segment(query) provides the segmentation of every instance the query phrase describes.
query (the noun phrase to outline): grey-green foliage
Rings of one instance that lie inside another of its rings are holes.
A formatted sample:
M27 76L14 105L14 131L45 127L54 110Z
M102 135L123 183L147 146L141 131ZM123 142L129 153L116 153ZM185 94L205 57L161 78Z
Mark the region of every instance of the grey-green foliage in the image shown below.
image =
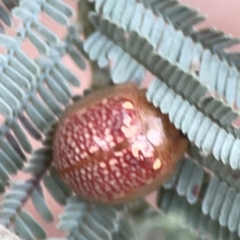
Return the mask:
M41 7L45 10L54 8L51 4L47 2L34 3L25 1L20 1L20 7L13 9L13 14L21 18L25 25L21 26L17 31L18 35L14 38L4 35L0 35L0 44L8 48L7 54L1 56L1 90L0 98L3 104L1 114L6 117L6 122L1 128L1 132L2 136L1 141L4 149L5 158L12 162L12 168L22 166L21 159L23 150L31 154L32 148L27 136L23 133L25 129L31 136L38 140L42 137L44 130L48 128L50 123L54 123L61 113L65 106L69 105L71 94L69 83L77 87L79 83L78 78L71 73L61 62L61 57L69 51L66 45L58 39L57 35L37 20L38 13L41 13ZM42 56L34 61L27 56L21 49L21 43L27 38L32 42L40 53L44 54L48 53L48 58ZM51 16L55 20L62 23L67 24L67 18L64 13L68 14L72 12L68 6L62 4L62 12L56 9L54 10L56 14ZM60 21L64 18L66 21ZM9 132L12 130L13 134Z
M75 196L68 199L64 212L60 217L59 228L66 231L67 229L69 232L69 239L74 239L78 240L83 239L110 240L119 239L126 240L130 240L134 239L131 230L131 224L124 214L116 208L108 206L90 203L78 197Z
M201 210L201 204L197 203L191 206L186 200L186 199L178 195L175 191L171 190L166 190L161 192L162 196L160 194L159 201L159 206L167 216L178 222L179 226L191 232L192 234L200 239L209 239L214 240L219 239L223 240L224 239L230 239L235 240L239 239L237 231L231 231L226 227L220 225L219 222L213 219L208 215L203 214Z
M195 42L193 35L199 32L191 32L190 36L182 34L182 31L175 29L175 25L171 25L171 21L166 23L160 15L154 18L154 14L149 9L145 8L141 4L134 1L123 1L115 6L113 1L108 0L103 2L99 1L96 1L96 12L98 16L102 15L103 22L100 27L102 31L106 31L106 28L112 28L108 25L108 21L118 26L115 35L109 38L115 41L121 46L120 42L123 40L121 35L123 29L128 32L136 31L140 37L147 39L149 43L159 55L176 64L183 70L192 73L196 70L199 71L198 80L205 83L216 80L216 76L220 70L217 66L216 61L225 66L225 70L229 75L231 84L236 84L237 70L235 66L230 67L226 61L217 59L218 56L213 54L209 46L204 46L202 43L204 35L197 42L198 38L197 37ZM215 46L219 44L219 42L223 37L227 38L226 45L222 44L218 49L223 51L224 47L238 42L238 39L232 39L225 35L219 37L206 34L205 39L216 40L211 43ZM218 87L225 86L225 82L228 76L223 75L220 73L218 74L226 77L220 81L222 85L217 86L215 82L209 83L210 90L219 90L219 94L224 90L216 89ZM238 99L231 99L236 96L228 93L232 89L227 86L226 91L223 96L227 98L228 103L231 105L233 101ZM215 77L208 77L212 70L214 71ZM209 66L212 64L215 68L210 71ZM193 64L199 64L200 67L194 68ZM132 13L133 17L129 18L128 12ZM112 30L107 33L113 35ZM210 88L213 83L213 89ZM118 11L118 15L114 13ZM138 42L133 42L137 44Z
M207 18L197 11L197 10L189 8L188 6L184 5L177 1L156 1L140 0L141 3L147 8L151 9L153 13L159 16L163 17L166 22L170 22L176 29L181 29L185 36L189 37L193 42L198 43L205 49L209 50L206 55L209 56L209 52L216 54L221 58L224 58L229 63L234 65L239 66L238 61L239 57L237 53L228 53L223 49L239 43L239 38L233 38L222 31L217 30L213 28L204 28L194 32L194 25L205 20ZM188 51L188 47L186 43L186 54L191 52ZM148 16L152 16L150 12ZM212 64L216 65L216 61ZM187 55L188 59L191 56ZM175 37L174 35L171 37ZM173 31L173 29L170 30Z
M64 204L71 193L51 165L51 140L52 132L48 130L56 123L62 112L72 101L72 95L71 86L79 86L79 78L72 73L63 63L61 58L68 53L79 68L85 69L85 62L80 54L82 42L77 37L77 33L74 27L69 25L69 18L73 16L73 10L63 2L54 0L44 1L31 1L21 0L18 7L11 10L14 16L21 19L22 23L18 29L15 37L0 34L0 45L6 47L6 53L1 55L0 63L1 79L0 87L1 113L5 118L5 122L1 127L0 152L1 160L0 179L2 193L9 184L9 188L4 194L1 203L0 219L3 224L9 227L13 224L16 232L25 239L45 238L47 236L42 228L32 216L23 209L25 204L30 199L40 215L45 221L52 222L54 217L46 202L42 188L42 183L59 204ZM39 15L43 12L47 13L51 19L66 27L71 33L71 38L59 39L57 34L39 21ZM34 45L41 55L38 59L31 59L21 50L21 45L27 38ZM11 175L21 169L31 174L30 178L25 181L10 181ZM30 137L38 141L42 140L43 147L33 152ZM31 154L27 162L27 154Z
M175 175L165 183L159 192L158 205L165 215L154 212L154 223L149 224L150 229L156 226L166 239L192 239L191 234L197 239L238 239L240 235L239 189L240 149L239 130L231 124L238 116L238 112L233 110L233 105L240 106L239 81L239 54L224 52L225 48L238 43L240 39L234 39L219 31L212 29L194 31L194 25L206 19L200 13L176 1L160 0L125 0L121 1L109 0L89 0L89 19L96 31L89 36L84 43L79 38L76 27L71 25L69 20L74 12L63 0L20 0L12 3L2 0L6 7L11 10L14 16L20 18L22 22L14 38L0 33L0 44L8 50L0 56L0 113L6 118L0 129L0 190L3 194L1 202L0 223L12 229L24 239L50 239L42 226L25 208L25 204L30 200L38 214L47 222L52 222L55 217L45 198L43 185L56 202L64 207L58 226L68 234L67 239L96 240L100 239L125 240L134 239L134 213L128 212L124 206L116 208L93 204L75 196L62 180L51 163L52 157L51 147L54 127L65 108L80 97L72 94L71 86L79 87L79 78L72 73L62 61L62 57L69 55L80 69L86 70L85 57L97 63L105 72L109 72L115 84L132 81L140 86L148 70L156 77L148 88L146 98L164 113L168 114L171 122L187 136L192 143L187 154L191 157L182 160ZM66 39L60 39L55 32L39 21L39 16L42 12L67 29ZM21 45L26 38L36 47L41 57L32 60L21 50ZM6 25L11 25L12 17L5 7L0 7L0 18ZM22 170L30 175L28 179L12 181L10 176ZM43 144L40 148L33 151L31 137ZM142 218L150 219L149 215L142 214ZM144 220L139 226L144 231ZM180 234L178 227L186 229Z
M164 186L160 189L158 199L158 205L160 209L170 221L165 224L172 224L167 228L169 228L175 224L179 227L189 231L191 234L199 239L239 239L239 216L240 212L238 207L239 201L239 193L233 188L228 186L226 182L220 181L216 176L210 176L197 164L192 161L192 159L184 159L178 167L178 170L175 176L164 184ZM157 216L155 221L159 221L159 227L164 224L160 222L163 217ZM170 230L174 233L174 229Z
M178 171L174 177L165 183L162 189L160 192L160 197L164 191L170 192L165 196L164 193L161 202L161 209L168 212L170 203L168 194L172 195L171 191L179 197L173 197L172 201L178 207L178 211L188 211L189 205L199 208L198 210L201 214L215 222L218 226L216 231L221 231L221 227L228 229L228 231L232 232L236 235L240 235L239 220L240 213L239 208L239 195L238 189L229 186L225 181L221 181L217 176L211 176L202 169L201 166L195 163L190 159L184 159L178 167ZM178 199L176 198L184 198L185 203ZM182 205L183 203L186 209ZM189 221L189 223L193 220Z
M3 0L1 1L0 12L0 17L1 21L0 26L0 31L1 33L5 33L5 28L4 24L11 28L12 25L12 18L10 13L11 9L19 4L19 1L17 0L11 1L13 0L7 1L9 0Z
M26 1L20 1L20 6L13 10L13 14L21 18L24 24L17 30L17 34L15 38L2 34L0 37L0 44L7 48L7 53L1 56L1 88L0 98L3 104L1 114L6 117L5 123L1 128L1 144L4 151L2 154L9 162L9 171L15 172L17 167L22 167L21 159L25 158L23 152L31 153L32 147L27 136L24 132L25 130L33 137L39 141L42 137L45 130L58 119L64 109L71 101L72 94L70 89L70 85L79 86L79 78L67 69L61 61L62 56L69 53L69 49L75 47L74 39L67 39L68 43L72 42L72 47L67 47L64 41L58 39L57 35L37 20L37 16L42 12L42 7L48 14L48 10L53 8L55 13L51 16L54 20L66 25L68 22L67 18L73 14L72 10L66 5L62 4L60 1L56 1L60 10L54 8L52 5L55 1L34 3ZM29 58L21 49L21 43L28 38L41 54L48 54L48 57L42 55L39 59L34 60ZM75 53L73 59L84 69L83 58ZM69 31L74 31L69 26ZM10 171L10 164L12 165Z

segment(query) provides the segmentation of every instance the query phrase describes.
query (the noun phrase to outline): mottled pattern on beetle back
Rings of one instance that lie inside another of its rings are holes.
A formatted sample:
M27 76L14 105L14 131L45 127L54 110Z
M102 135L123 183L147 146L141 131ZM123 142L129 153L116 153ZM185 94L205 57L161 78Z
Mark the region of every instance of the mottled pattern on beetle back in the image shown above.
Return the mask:
M59 131L54 144L54 158L56 166L67 183L72 187L74 191L89 199L105 201L110 201L120 198L133 191L153 181L161 169L161 160L154 148L145 135L136 109L130 100L117 97L104 99L101 102L91 106L67 118Z

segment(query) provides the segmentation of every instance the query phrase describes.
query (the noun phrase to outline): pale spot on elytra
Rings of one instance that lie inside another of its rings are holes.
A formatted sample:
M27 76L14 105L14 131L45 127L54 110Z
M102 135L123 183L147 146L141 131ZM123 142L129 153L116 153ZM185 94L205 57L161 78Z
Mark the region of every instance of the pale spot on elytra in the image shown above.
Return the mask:
M90 135L87 133L85 133L84 136L86 139L90 138Z
M138 158L139 154L139 149L140 148L136 147L133 146L131 150L134 157Z
M132 126L134 127L127 128L124 126L122 126L121 129L125 136L125 137L129 138L135 136L137 132L138 128L137 130L137 126Z
M157 130L152 129L148 131L146 136L149 141L155 146L159 146L161 142L161 137L159 133L160 132L155 131Z
M80 153L80 149L79 148L75 148L75 153L79 154Z
M104 162L100 162L99 165L100 167L105 168L106 168L106 164Z
M144 156L145 157L149 157L153 156L153 150L147 143L147 142L140 139L138 140L140 141L136 141L132 144L131 149L132 153L134 157L139 158L139 160L141 160L139 154L139 150Z
M123 105L123 107L127 109L134 109L134 107L132 103L127 101L128 102L124 102Z
M118 163L119 162L115 159L111 159L109 162L110 165L114 165Z
M123 152L119 152L121 151L117 152L114 152L114 154L116 157L120 157L123 156Z
M102 100L102 103L105 104L109 101L105 98L105 99Z
M110 133L110 128L106 128L104 132L105 135L109 135Z
M80 155L81 159L87 158L88 156L89 155L85 152L84 152Z
M107 145L106 141L105 140L100 138L96 136L93 136L93 139L98 146L102 147L106 147Z
M153 169L156 170L158 170L161 166L162 165L160 159L157 158L154 163L153 165Z
M129 127L131 126L131 121L132 121L131 117L127 116L128 117L125 117L123 121L126 126Z
M107 169L106 169L102 172L104 175L108 175L109 173Z
M92 153L96 152L98 149L98 147L96 146L92 146L89 148L89 152Z
M113 136L111 135L107 135L105 138L106 141L109 142L113 140Z
M85 174L86 172L87 171L83 168L80 169L81 174Z
M114 147L116 144L113 142L111 142L109 143L110 147Z

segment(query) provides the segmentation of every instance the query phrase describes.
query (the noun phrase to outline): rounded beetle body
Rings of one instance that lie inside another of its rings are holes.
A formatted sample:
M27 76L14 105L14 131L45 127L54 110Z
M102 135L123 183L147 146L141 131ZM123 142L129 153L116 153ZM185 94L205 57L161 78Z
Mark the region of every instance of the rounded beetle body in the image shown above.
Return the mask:
M112 204L120 204L144 196L158 187L173 173L176 167L176 163L181 159L188 146L188 140L170 122L167 116L163 114L151 104L147 102L145 95L145 91L139 89L132 84L125 84L112 87L91 94L71 106L60 121L55 132L53 147L55 165L60 174L68 185L79 195L91 201Z

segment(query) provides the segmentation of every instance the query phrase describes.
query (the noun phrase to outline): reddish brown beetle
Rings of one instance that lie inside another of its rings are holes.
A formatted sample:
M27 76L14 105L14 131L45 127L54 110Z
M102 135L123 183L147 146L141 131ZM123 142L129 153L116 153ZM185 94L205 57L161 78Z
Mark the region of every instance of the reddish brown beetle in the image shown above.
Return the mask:
M162 184L175 170L176 164L181 158L186 150L188 145L187 139L170 122L167 116L163 114L151 104L146 101L145 94L145 90L140 90L132 84L124 84L117 86L108 88L91 94L73 105L68 109L58 125L55 133L53 149L54 151L54 163L60 174L69 186L78 194L85 198L95 202L101 202L111 204L117 204L132 200L145 195L152 191Z

